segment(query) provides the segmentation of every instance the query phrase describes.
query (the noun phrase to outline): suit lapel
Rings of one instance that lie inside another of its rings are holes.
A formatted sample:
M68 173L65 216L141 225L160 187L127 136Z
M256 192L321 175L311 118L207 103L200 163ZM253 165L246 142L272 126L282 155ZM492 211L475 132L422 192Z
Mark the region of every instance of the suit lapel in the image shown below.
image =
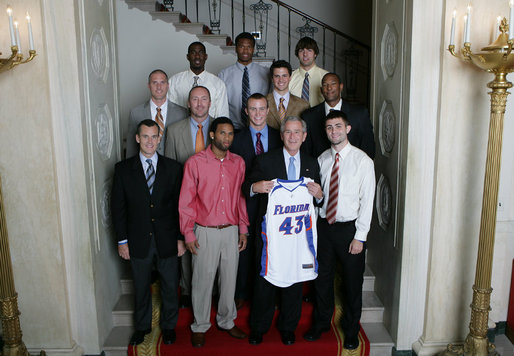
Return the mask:
M156 173L152 194L153 195L159 194L163 183L162 180L163 175L165 175L166 166L163 163L163 157L159 154L158 157Z
M147 197L149 198L150 196L149 190L146 181L146 179L142 164L138 152L138 154L131 159L133 159L132 168L134 177L135 185L139 189L143 189Z

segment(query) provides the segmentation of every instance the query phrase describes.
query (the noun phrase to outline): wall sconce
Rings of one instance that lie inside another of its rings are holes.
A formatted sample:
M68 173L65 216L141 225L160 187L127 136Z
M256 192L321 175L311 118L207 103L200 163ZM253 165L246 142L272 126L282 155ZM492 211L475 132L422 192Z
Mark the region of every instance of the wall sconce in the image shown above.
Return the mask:
M27 11L26 17L27 25L29 36L29 57L23 61L23 56L21 53L21 45L19 33L19 29L18 22L13 20L13 13L12 8L8 5L7 10L8 17L10 33L11 45L11 56L7 58L0 58L0 73L7 71L13 68L19 64L21 64L29 62L36 56L36 52L34 48L33 33L32 34L31 18Z

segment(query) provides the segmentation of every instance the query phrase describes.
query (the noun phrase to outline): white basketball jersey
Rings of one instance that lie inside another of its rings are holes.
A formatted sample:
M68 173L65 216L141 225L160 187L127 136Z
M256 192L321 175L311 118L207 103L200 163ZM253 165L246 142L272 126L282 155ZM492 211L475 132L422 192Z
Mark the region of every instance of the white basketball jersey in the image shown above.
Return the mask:
M273 179L274 186L268 197L267 211L262 224L262 232L263 246L261 258L261 276L274 285L280 287L287 287L295 283L315 279L317 275L318 267L316 257L317 241L316 218L312 195L308 191L306 184L313 179L303 177L298 180L292 181Z

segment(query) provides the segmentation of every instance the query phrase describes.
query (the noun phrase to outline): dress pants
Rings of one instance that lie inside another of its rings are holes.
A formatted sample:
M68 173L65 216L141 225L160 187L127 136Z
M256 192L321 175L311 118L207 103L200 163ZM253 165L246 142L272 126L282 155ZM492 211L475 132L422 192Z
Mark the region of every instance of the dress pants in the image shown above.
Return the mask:
M365 267L365 244L361 253L354 255L348 252L349 246L355 235L356 230L354 221L329 225L325 218L318 218L318 248L317 252L318 264L318 277L314 280L315 292L314 327L328 329L334 309L334 274L337 260L342 264L342 293L343 313L341 325L346 338L357 338L360 328L359 324L362 308L362 293L363 275Z
M212 291L217 271L218 271L219 297L216 320L219 327L225 329L231 329L234 325L234 320L237 316L237 312L234 299L239 254L238 247L238 226L232 226L222 229L204 227L196 225L195 234L200 247L197 250L197 255L192 256L193 275L192 280L192 301L194 321L191 326L192 332L206 332L211 326L210 322Z
M156 261L156 267L160 277L160 291L162 302L162 306L160 314L160 325L161 329L174 329L178 318L178 257L174 256L165 258L159 258L154 238L152 236L148 255L144 258L130 258L134 282L135 304L134 318L136 330L144 330L151 329L152 313L151 282L151 277L154 258Z
M187 295L191 296L191 291L192 269L192 254L188 250L180 257L181 262L180 285L181 291L181 295Z
M248 236L248 240L246 249L240 252L239 257L237 276L236 289L235 294L235 298L244 300L248 299L251 289L251 285L250 276L254 276L255 272L253 268L254 262L253 264L254 254L253 242L254 236Z

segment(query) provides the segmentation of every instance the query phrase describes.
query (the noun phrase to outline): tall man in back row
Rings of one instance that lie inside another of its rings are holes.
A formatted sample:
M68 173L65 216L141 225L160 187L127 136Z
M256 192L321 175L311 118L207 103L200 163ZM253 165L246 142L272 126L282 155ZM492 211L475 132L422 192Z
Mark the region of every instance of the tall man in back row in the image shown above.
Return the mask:
M373 161L361 150L353 146L348 140L348 135L352 128L344 112L335 110L329 113L324 121L326 134L332 146L317 158L320 166L321 182L325 197L318 219L318 278L314 281L315 289L315 305L312 328L304 335L305 340L312 341L319 339L322 333L329 330L334 307L334 274L337 260L342 264L342 289L343 313L341 324L344 335L344 348L351 350L359 346L358 336L362 305L362 288L365 263L365 246L372 216L375 182Z

